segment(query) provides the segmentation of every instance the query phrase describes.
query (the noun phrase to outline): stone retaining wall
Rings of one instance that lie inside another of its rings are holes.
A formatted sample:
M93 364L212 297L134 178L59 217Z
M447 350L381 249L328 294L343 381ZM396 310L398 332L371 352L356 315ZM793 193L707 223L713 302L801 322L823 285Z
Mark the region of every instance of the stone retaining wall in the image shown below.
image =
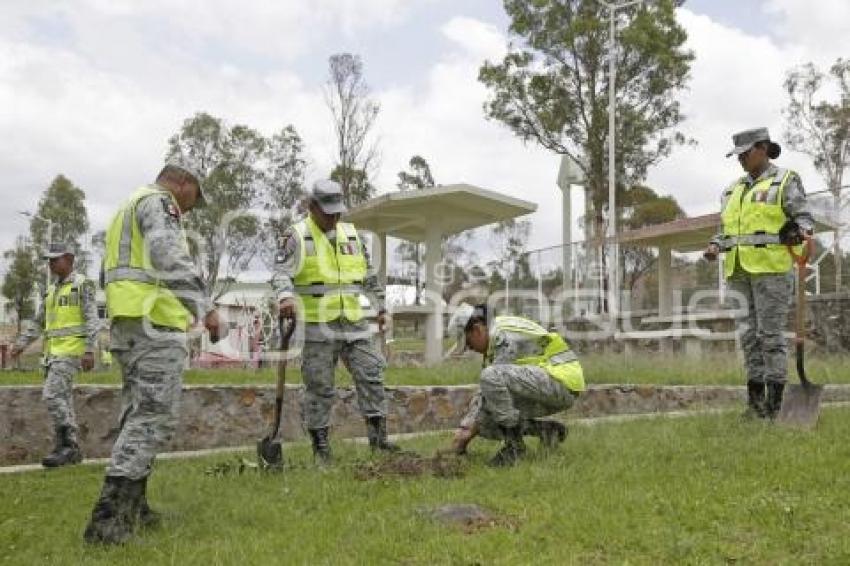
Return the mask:
M168 450L187 450L252 444L264 434L273 414L274 390L273 386L191 386L184 389L179 431ZM591 387L568 414L582 417L671 411L724 406L743 402L745 395L743 387L725 386L696 386L607 385ZM52 438L40 386L0 387L0 465L36 462L51 448ZM391 433L403 433L452 428L456 426L477 387L471 386L449 387L388 387L390 407L389 428ZM75 390L75 401L83 449L87 457L106 457L116 436L121 388L102 386L77 386ZM364 436L365 428L357 408L355 391L351 388L340 388L332 419L334 436ZM299 408L303 393L302 386L289 386L286 391L283 424L284 438L292 440L303 436ZM850 386L826 386L824 401L850 401Z

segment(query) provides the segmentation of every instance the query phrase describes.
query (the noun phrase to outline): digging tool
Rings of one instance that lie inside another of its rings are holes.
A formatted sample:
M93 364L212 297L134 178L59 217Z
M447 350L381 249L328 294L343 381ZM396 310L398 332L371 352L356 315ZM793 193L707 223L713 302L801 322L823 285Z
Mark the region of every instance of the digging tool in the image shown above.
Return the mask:
M805 252L799 255L794 252L792 246L787 246L797 268L797 288L795 328L796 368L800 383L789 385L785 393L782 405L777 420L783 424L805 429L812 429L817 423L820 410L820 402L823 386L809 381L805 373L804 362L805 289L805 271L808 258L812 256L814 244L812 237L805 237Z
M258 460L265 469L282 469L282 449L280 435L280 422L281 422L287 360L287 354L290 340L295 328L295 320L280 316L278 320L281 339L280 356L277 366L277 378L274 416L271 429L267 436L258 441L257 446Z

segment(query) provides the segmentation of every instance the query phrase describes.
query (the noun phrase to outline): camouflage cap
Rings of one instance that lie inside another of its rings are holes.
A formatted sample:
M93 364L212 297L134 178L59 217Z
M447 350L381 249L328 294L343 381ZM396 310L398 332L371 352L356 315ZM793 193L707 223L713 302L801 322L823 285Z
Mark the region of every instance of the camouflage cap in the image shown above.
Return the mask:
M312 187L309 196L311 200L315 201L325 214L341 214L346 213L347 209L343 201L343 195L341 187L335 180L323 179L315 182Z
M462 303L457 306L449 319L447 326L449 331L461 330L465 328L466 324L473 315L475 310L473 306L466 303Z
M768 129L765 127L759 127L736 133L732 137L734 147L726 155L727 158L733 155L739 155L751 149L756 143L764 141L769 143L768 156L773 160L781 154L781 147L776 143L770 140Z
M201 173L199 169L186 159L181 157L177 157L171 159L166 162L165 167L173 167L181 170L188 174L195 180L199 188L199 205L204 205L208 204L208 199L203 187L205 178Z
M54 242L49 244L46 250L42 255L42 259L46 260L58 258L67 255L75 255L74 247L69 244L58 242Z

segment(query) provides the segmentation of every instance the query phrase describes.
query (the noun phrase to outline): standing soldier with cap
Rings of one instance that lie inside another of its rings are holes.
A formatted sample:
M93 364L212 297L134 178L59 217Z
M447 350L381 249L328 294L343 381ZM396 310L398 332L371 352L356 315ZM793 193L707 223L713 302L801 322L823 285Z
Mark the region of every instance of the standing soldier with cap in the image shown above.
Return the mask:
M466 346L484 356L485 367L480 374L480 393L475 397L455 436L454 451L462 455L472 439L479 434L485 438L504 441L504 445L490 461L490 465L496 467L512 466L525 455L526 449L523 439L525 435L538 437L544 448L551 449L563 442L567 433L566 427L558 422L539 418L567 410L585 388L582 368L575 354L559 334L548 331L532 320L516 316L497 316L489 326L486 306L480 305L474 308L467 304L460 304L451 318L450 327L463 328Z
M137 523L148 526L159 518L147 505L146 487L156 453L170 440L176 428L183 370L187 359L187 331L194 321L202 321L214 342L217 338L219 321L216 312L210 310L204 283L196 272L191 258L181 216L203 201L202 177L186 164L170 163L163 168L154 184L140 188L121 207L108 227L103 270L108 313L112 321L110 346L121 367L123 379L120 431L113 447L103 487L83 537L89 543L123 544L130 537Z
M55 446L52 452L41 461L46 468L78 463L83 459L79 444L73 401L73 379L79 370L90 371L94 365L94 353L99 325L94 283L83 275L74 271L74 252L71 246L52 242L42 258L49 261L49 267L56 280L49 288L39 307L34 325L21 335L10 353L14 359L43 332L46 376L43 393L51 419L55 436Z
M302 372L306 390L304 407L306 424L311 437L314 456L323 466L331 462L331 452L328 437L330 415L335 396L334 371L340 357L355 381L360 411L365 418L369 443L373 450L394 451L399 449L387 440L386 405L383 377L386 362L371 340L371 333L360 304L360 296L367 294L376 308L379 327L384 325L384 292L370 263L370 258L354 226L340 221L340 217L346 210L340 185L332 180L322 180L315 182L308 197L308 216L297 223L285 234L277 258L272 285L279 299L282 317L295 317L297 297L301 316L305 321Z
M800 177L796 172L775 166L770 160L780 156L781 147L770 139L767 128L756 128L733 135L734 147L726 156L736 155L746 173L723 192L721 202L722 232L713 238L704 254L707 259L714 260L722 250L725 254L725 274L731 290L736 291L744 297L748 306L748 316L744 319L741 338L747 373L748 407L743 416L750 418L775 418L780 409L787 375L787 343L784 335L792 291L792 260L787 245L811 236L814 224Z

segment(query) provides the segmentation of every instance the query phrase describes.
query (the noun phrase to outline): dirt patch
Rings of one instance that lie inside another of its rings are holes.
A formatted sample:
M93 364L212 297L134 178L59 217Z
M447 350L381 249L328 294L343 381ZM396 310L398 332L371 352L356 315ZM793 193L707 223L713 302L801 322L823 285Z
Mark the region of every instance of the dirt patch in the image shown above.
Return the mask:
M457 456L449 454L440 453L430 458L426 458L414 453L403 452L385 457L378 460L359 462L354 465L354 477L361 481L391 478L411 478L426 475L442 478L459 478L465 475L466 467L465 462Z
M504 528L514 531L518 529L519 523L515 518L496 514L476 504L448 504L432 508L422 508L418 510L420 514L449 526L458 528L467 534L473 534L489 528Z

